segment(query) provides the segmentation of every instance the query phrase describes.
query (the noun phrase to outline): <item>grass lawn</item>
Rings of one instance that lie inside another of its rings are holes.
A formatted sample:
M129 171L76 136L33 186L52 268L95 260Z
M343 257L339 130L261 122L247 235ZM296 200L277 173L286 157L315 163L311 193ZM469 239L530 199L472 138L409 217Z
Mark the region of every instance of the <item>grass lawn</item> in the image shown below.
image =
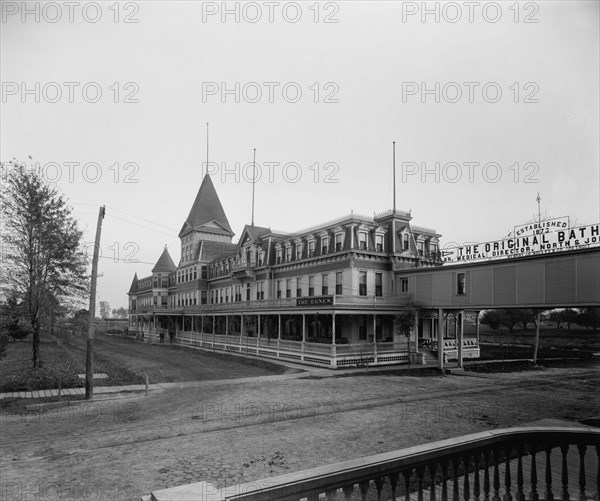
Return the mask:
M85 380L79 378L77 374L85 373L85 366L86 360L85 351L69 345L50 341L41 341L40 346L40 356L42 363L42 368L32 368L32 345L30 339L22 342L12 343L8 345L6 356L0 362L0 392L23 391L28 391L57 388L60 384L64 388L85 387ZM94 360L94 373L106 373L109 377L105 379L95 379L94 384L100 386L109 385L140 384L144 381L133 372L123 367L95 355Z
M106 373L108 378L94 379L94 386L117 386L133 384L143 384L147 374L151 383L233 379L280 374L290 371L288 367L263 360L239 357L226 353L213 353L201 350L194 350L178 345L165 344L161 345L140 343L128 338L100 335L94 339L94 373ZM62 388L84 387L86 382L77 375L85 373L86 357L85 337L72 337L67 340L42 341L40 347L42 367L38 369L32 368L32 346L30 340L14 343L9 343L6 356L0 362L0 392L27 391L57 388L60 384Z

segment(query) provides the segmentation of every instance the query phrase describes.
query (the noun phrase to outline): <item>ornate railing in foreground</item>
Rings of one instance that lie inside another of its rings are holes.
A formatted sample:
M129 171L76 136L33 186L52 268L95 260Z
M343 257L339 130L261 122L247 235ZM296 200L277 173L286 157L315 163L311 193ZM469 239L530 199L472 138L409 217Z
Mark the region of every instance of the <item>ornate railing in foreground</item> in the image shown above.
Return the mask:
M532 428L523 427L490 431L464 436L281 476L211 491L206 484L202 487L203 495L197 499L249 501L347 500L456 501L517 501L546 499L576 500L580 501L598 499L600 476L600 430L596 428L576 427L554 427Z

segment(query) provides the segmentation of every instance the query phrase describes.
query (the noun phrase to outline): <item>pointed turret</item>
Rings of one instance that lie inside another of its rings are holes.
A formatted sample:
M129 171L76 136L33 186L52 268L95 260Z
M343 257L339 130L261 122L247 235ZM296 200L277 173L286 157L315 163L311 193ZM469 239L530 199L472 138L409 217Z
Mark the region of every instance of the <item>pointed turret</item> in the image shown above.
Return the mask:
M213 184L210 176L206 173L189 214L179 234L180 239L185 234L189 232L203 227L206 231L230 236L234 235Z
M137 280L138 282L137 275L137 271L134 276L133 274L133 280L131 283L131 287L129 287L129 292L126 294L137 294Z
M152 270L152 273L158 273L165 272L169 273L175 271L177 267L176 266L169 253L166 244L163 252L160 257L156 264Z

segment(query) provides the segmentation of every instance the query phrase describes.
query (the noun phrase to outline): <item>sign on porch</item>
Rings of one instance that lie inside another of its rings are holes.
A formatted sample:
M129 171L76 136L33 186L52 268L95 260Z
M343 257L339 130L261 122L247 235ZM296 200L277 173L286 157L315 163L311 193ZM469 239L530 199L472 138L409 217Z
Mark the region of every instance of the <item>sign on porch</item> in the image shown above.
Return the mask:
M319 297L313 297L297 298L296 302L296 306L302 307L303 306L328 306L333 305L333 296L323 296Z

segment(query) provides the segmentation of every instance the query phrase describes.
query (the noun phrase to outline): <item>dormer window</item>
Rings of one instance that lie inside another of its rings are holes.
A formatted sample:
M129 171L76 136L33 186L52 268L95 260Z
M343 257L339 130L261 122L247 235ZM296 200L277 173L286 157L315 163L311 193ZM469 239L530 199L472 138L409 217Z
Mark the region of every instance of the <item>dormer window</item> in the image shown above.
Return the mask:
M378 234L375 238L376 246L376 251L379 252L383 252L383 235Z
M282 262L282 251L281 247L277 247L279 248L276 248L276 263L279 264Z
M329 237L327 236L321 238L321 253L324 254L328 253L329 245Z
M340 251L342 250L343 240L343 233L339 232L341 233L336 233L335 238L335 252Z
M302 259L303 245L302 243L298 243L297 245L296 243L296 260L298 260Z
M408 233L403 233L402 236L402 249L405 250L409 250L409 237Z
M308 243L308 249L309 257L313 257L315 252L315 242L314 240L310 240Z
M367 248L367 233L363 231L360 231L359 234L359 248L362 250L366 250Z
M292 250L291 246L287 246L286 249L286 262L290 262L292 259Z

